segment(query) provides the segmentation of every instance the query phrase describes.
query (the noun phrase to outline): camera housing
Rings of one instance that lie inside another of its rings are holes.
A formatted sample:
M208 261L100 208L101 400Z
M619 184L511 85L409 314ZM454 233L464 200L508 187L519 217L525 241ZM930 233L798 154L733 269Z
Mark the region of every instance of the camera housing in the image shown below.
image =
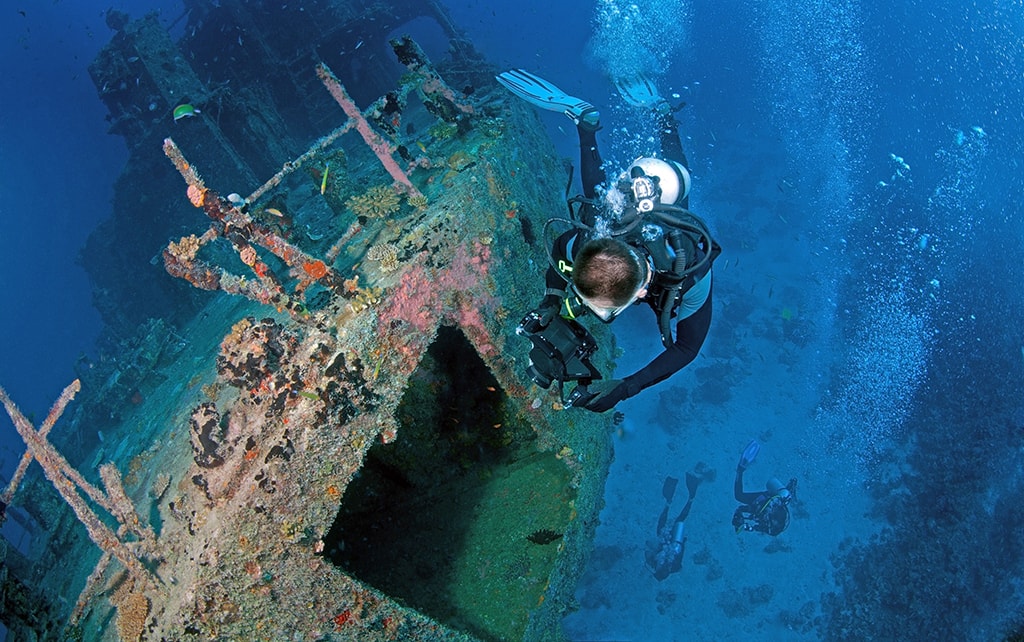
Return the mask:
M601 374L589 360L599 347L590 332L575 320L569 320L557 315L545 325L542 314L536 310L526 315L517 328L517 334L529 338L533 345L530 354L530 364L527 369L527 374L536 384L545 389L549 388L552 382L558 382L560 386L567 381L578 381L585 385L596 379L601 379Z

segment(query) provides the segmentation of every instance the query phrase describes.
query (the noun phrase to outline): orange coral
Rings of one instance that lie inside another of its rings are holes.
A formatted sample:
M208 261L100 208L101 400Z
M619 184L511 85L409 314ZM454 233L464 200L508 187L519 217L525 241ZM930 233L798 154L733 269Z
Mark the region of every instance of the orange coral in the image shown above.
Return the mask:
M303 270L311 277L318 280L327 274L328 269L325 263L320 260L313 261L303 264Z

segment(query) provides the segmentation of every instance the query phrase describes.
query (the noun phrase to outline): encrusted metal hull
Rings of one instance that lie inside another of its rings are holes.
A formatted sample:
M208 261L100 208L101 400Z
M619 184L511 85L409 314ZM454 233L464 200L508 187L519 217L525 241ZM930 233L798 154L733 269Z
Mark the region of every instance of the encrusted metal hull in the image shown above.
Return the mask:
M135 454L130 477L121 480L116 460L100 492L120 530L88 530L104 555L80 597L67 631L92 639L162 639L557 640L596 527L611 449L606 418L561 409L556 394L533 386L525 375L527 344L514 330L541 293L546 262L541 235L544 219L562 211L565 172L532 113L511 102L493 86L478 87L471 97L452 90L411 40L391 42L409 71L396 88L402 109L382 114L385 101L357 111L340 78L321 65L321 81L338 104L336 128L246 197L228 199L209 186L224 183L204 165L206 145L165 143L164 149L185 181L177 194L205 212L211 225L170 244L163 257L169 272L198 286L251 299L212 358L154 388L149 397L162 397L158 442ZM25 420L19 427L55 485L68 484L70 464L47 454L48 442ZM220 298L208 304L210 310L230 308Z

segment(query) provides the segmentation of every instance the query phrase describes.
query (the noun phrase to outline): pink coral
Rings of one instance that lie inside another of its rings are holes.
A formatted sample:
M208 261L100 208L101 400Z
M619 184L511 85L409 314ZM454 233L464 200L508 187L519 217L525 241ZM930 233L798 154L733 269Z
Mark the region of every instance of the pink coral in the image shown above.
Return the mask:
M493 319L500 300L491 293L487 278L490 265L491 247L475 241L470 247L465 244L456 247L450 265L438 271L429 270L419 261L402 275L400 284L380 310L380 333L394 336L398 327L394 325L396 321L401 321L422 338L431 337L441 321L460 326L482 356L496 355L498 349L491 331L488 327L488 320ZM406 337L408 341L414 341L415 337Z

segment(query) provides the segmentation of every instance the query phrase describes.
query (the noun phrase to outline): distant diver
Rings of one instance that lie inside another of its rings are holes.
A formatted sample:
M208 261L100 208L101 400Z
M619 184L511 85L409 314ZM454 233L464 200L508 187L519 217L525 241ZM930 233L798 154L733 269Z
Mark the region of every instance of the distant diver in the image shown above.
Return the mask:
M549 219L544 230L556 222L572 227L549 244L545 295L539 306L524 318L517 331L533 342L528 373L543 389L557 382L561 394L565 382L578 383L564 404L601 412L674 374L695 359L710 329L712 302L712 263L721 251L704 222L687 209L691 179L672 107L645 77L617 81L620 96L629 104L651 110L658 124L662 155L668 159L639 157L615 180L608 182L596 141L600 112L588 102L568 95L550 83L521 69L500 73L497 80L517 96L542 109L562 112L576 124L580 143L583 195L569 199L569 218ZM624 379L603 380L589 360L599 346L576 318L589 313L608 324L631 305L641 302L648 304L654 312L665 349L646 366ZM670 326L676 320L675 337Z
M667 477L663 485L663 496L666 502L657 522L657 540L647 540L645 554L647 564L657 581L663 581L671 574L681 569L685 544L685 523L701 479L692 473L686 473L686 484L688 492L688 500L679 514L670 526L667 522L668 515L678 481L672 477Z
M744 492L743 487L743 473L754 461L760 449L760 445L756 440L752 440L743 451L737 466L734 488L735 499L741 504L734 512L732 523L737 533L741 531L757 531L773 536L781 534L788 526L790 522L789 504L796 495L797 480L793 477L786 486L774 478L769 479L763 492Z

